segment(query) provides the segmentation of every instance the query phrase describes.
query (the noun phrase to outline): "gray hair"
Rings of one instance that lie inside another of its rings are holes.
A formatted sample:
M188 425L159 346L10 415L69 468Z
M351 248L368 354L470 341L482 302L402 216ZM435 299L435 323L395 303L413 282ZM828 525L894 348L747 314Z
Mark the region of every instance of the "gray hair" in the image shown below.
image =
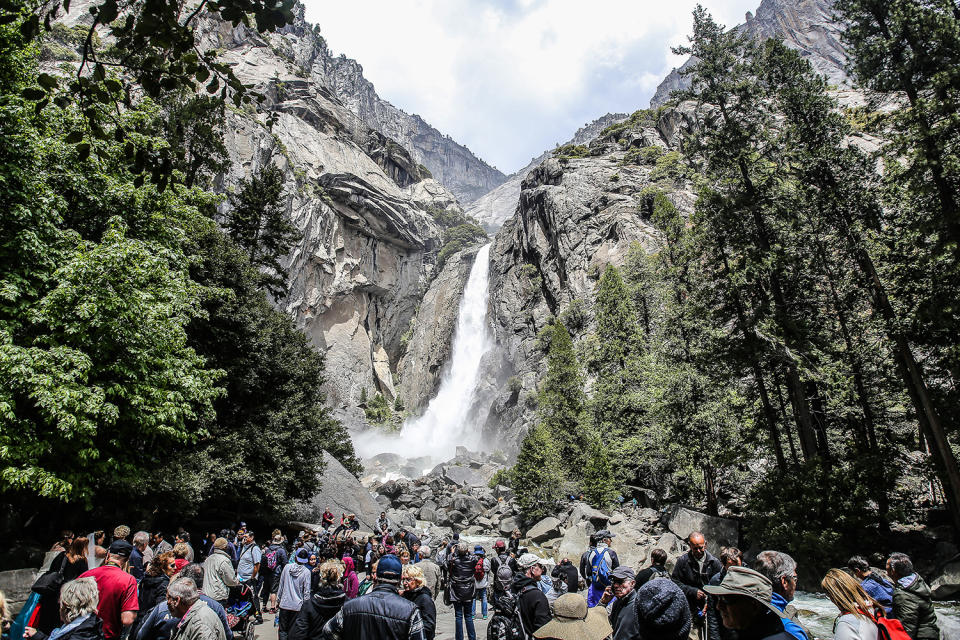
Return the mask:
M182 568L178 575L183 578L190 578L196 585L201 590L204 576L204 571L203 566L197 563L190 563Z
M59 600L62 607L66 610L65 621L69 623L82 616L89 614L96 614L99 601L99 594L97 584L94 578L88 577L70 581L64 584L60 592Z
M428 558L431 556L432 550L428 545L422 545L419 550L419 553L422 558Z
M199 598L199 591L196 584L192 578L181 577L171 582L167 589L167 595L184 603L190 606Z
M132 541L133 545L138 548L142 549L146 547L149 543L150 536L148 532L144 531L139 531L134 534Z
M797 565L794 559L786 553L772 550L767 550L759 553L754 563L754 570L766 576L774 584L774 591L777 591L781 578L793 578L796 571Z
M458 555L463 556L467 555L469 552L469 545L465 542L460 542L457 546L456 550Z

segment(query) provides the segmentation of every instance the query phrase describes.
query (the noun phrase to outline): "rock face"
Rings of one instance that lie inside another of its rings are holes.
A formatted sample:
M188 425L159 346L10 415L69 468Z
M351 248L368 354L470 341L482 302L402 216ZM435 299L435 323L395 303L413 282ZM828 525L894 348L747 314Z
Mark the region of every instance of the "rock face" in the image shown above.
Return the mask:
M831 82L840 85L845 84L848 78L845 69L847 57L840 38L843 29L831 19L833 0L763 0L754 15L748 12L746 22L734 28L758 39L776 37L781 39L790 47L796 50ZM689 80L680 75L679 71L688 69L696 61L688 60L678 69L673 70L659 86L651 102L651 107L658 107L669 101L671 92L689 87Z
M321 489L319 493L297 509L294 519L315 524L321 522L324 509L329 507L337 518L343 513L355 513L363 530L374 531L374 526L381 509L371 494L353 475L328 453L324 452L325 466L321 481Z
M736 520L711 516L677 505L672 505L667 511L664 517L667 528L681 540L686 540L692 532L703 532L708 550L718 556L723 547L738 546L739 542L739 524Z
M515 450L535 416L536 388L545 370L544 355L536 336L551 320L575 306L589 314L597 281L608 264L621 266L634 243L649 251L659 246L659 233L643 215L647 201L644 189L658 181L652 177L653 166L632 161L640 149L653 146L668 150L692 120L694 105L688 104L662 113L657 121L650 119L593 140L585 157L550 158L532 170L523 181L517 211L496 235L491 251L490 313L499 355L485 364L483 378L497 391L485 427L485 439L502 443L506 450ZM673 201L684 213L692 210L693 194L682 184L668 186ZM593 328L588 316L574 337L588 334Z
M538 157L533 159L527 166L515 173L506 177L504 182L481 197L466 206L466 213L479 221L488 232L494 232L501 228L504 223L514 215L519 199L522 182L532 170L552 155L552 151L546 151ZM626 119L628 114L607 114L580 128L566 144L581 145L589 143L608 126Z

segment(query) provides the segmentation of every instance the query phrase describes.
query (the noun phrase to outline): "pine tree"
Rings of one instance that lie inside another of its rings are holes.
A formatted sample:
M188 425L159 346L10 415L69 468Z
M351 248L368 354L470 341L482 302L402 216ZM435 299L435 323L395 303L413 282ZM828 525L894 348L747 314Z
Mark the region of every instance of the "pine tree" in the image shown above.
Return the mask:
M547 371L538 395L538 422L548 430L557 443L565 468L573 472L581 468L584 460L585 438L583 423L586 400L583 388L583 377L570 335L565 326L559 320L548 327L549 337L549 346L547 358Z
M616 479L607 446L597 437L591 439L583 473L582 488L588 502L595 507L603 508L613 503L619 493Z
M562 496L562 484L564 479L563 466L559 447L548 428L541 424L537 424L529 431L522 442L516 463L510 471L512 486L516 494L518 504L525 518L534 521L555 513L555 506Z

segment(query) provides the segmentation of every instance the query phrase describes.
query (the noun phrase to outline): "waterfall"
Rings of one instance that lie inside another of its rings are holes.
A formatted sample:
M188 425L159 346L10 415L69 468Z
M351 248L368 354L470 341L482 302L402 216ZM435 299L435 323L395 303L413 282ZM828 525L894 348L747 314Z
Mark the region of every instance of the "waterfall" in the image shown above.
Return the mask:
M460 302L449 364L445 369L437 392L422 415L407 421L398 434L384 434L374 429L358 435L355 439L356 447L361 456L370 457L379 453L392 452L408 457L429 456L438 462L452 458L458 444L474 450L479 449L481 428L471 410L479 380L481 360L493 345L487 321L490 243L478 251Z

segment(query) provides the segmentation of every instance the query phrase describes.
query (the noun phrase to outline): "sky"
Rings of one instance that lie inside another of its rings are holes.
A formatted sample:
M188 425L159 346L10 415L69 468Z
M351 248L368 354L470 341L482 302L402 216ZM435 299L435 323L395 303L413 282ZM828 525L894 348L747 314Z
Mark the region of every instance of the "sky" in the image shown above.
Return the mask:
M351 0L340 2L305 0L307 21L318 25L332 52L358 60L380 97L409 113L414 113L508 175L544 151L569 140L579 127L609 112L629 113L647 106L659 82L684 59L671 54L670 46L685 44L697 0ZM731 27L744 21L745 11L754 11L761 0L699 0L719 22Z

